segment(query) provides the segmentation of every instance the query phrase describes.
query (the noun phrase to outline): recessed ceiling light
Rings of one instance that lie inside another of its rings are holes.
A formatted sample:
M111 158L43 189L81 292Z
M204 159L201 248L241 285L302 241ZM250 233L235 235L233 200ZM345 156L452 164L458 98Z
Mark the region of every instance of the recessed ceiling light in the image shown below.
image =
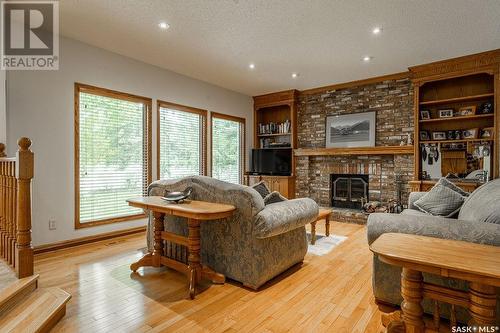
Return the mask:
M379 34L380 34L380 33L382 29L379 27L375 27L374 29L373 27L372 33L376 35Z
M254 63L250 63L249 66L250 69L255 69L255 64Z
M161 29L165 30L169 28L170 27L168 23L164 22L160 22L158 25Z
M296 78L300 75L298 73L292 73L292 78Z
M363 56L363 61L366 62L368 62L374 58L370 56L365 56L364 58Z

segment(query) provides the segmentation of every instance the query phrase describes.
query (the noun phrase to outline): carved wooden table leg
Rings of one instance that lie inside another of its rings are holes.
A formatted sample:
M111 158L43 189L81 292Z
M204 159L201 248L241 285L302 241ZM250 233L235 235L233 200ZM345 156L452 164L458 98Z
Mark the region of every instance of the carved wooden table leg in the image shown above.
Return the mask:
M316 236L316 221L312 222L311 223L311 244L313 245L315 244Z
M330 214L328 214L325 218L325 233L327 237L330 235Z
M469 288L470 301L469 304L469 312L472 318L469 325L474 326L486 326L495 325L496 317L496 291L494 287L475 282L471 282Z
M391 333L404 333L405 331L404 323L402 319L402 314L401 310L393 310L393 308L380 303L377 303L380 311L382 312L381 317L382 325L386 328L386 332ZM390 313L386 311L391 310Z
M403 313L402 316L404 323L406 333L424 333L425 329L425 325L423 319L423 309L421 304L423 297L423 280L421 272L406 268L403 267L401 282L401 293L403 300L401 307Z
M196 285L201 278L202 267L201 266L200 251L201 247L200 232L200 223L198 220L189 218L188 221L188 252L189 250L188 261L190 275L189 280L190 278L189 294L192 300L193 298L194 300Z
M141 267L149 266L156 267L161 267L161 257L163 253L163 245L162 241L161 234L164 229L164 220L165 214L156 212L153 212L154 220L154 247L153 252L145 255L145 256L135 263L131 264L130 268L134 273Z

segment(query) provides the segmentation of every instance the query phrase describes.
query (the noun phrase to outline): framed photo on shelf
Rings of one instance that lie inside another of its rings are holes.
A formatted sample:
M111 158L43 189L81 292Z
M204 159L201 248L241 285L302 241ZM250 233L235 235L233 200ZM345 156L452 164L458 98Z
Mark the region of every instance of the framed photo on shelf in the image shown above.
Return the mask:
M481 129L480 139L490 139L494 137L494 127L487 127L489 128L485 128Z
M474 129L468 129L463 131L462 137L465 139L476 139L478 136L478 129L476 128L472 128Z
M454 110L452 109L442 109L440 110L439 111L439 118L452 118L454 115Z
M464 107L461 107L458 112L459 116L468 116L475 115L476 113L476 106L468 106Z
M430 139L429 132L424 130L422 130L421 132L420 130L420 134L419 136L421 141L431 140Z
M420 116L421 120L426 120L431 119L430 115L430 111L428 110L421 110L420 112Z
M440 131L438 132L433 132L432 135L432 139L435 140L446 140L447 138L447 133L445 132Z

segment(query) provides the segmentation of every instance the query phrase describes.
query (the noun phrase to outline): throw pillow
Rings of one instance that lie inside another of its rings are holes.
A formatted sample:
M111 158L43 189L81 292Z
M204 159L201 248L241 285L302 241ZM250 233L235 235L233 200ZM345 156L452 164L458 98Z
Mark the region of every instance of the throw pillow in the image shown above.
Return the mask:
M254 190L255 190L261 195L263 199L270 194L270 191L266 185L264 181L262 181L258 183L251 186Z
M466 197L444 185L440 184L436 184L429 192L415 202L414 205L424 212L431 215L436 216L452 217L458 213L465 200Z
M466 192L452 182L448 180L449 179L442 177L444 178L440 178L436 185L441 185L445 186L450 189L462 195L463 196L467 197L471 194L467 192Z
M466 221L494 223L500 225L500 207L499 203L500 193L500 179L496 179L488 182L476 189L467 199L461 209L458 219Z
M264 201L265 205L284 201L289 200L283 196L278 192L276 191L274 191L268 195L264 198Z

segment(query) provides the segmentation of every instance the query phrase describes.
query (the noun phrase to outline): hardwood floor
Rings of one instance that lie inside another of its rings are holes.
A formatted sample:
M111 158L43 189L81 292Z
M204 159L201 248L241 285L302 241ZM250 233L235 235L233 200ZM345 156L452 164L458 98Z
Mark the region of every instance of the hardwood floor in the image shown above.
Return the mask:
M139 275L130 273L129 265L143 255L142 249L145 245L145 234L133 235L59 251L37 255L35 259L35 270L40 276L39 282L41 287L57 286L70 293L72 298L67 307L67 314L53 331L60 332L241 332L380 332L382 328L379 312L373 300L371 285L371 255L366 240L366 230L363 226L331 222L332 234L348 236L347 240L325 256L306 255L304 264L277 278L257 292L242 288L237 282L230 282L223 285L202 284L205 290L197 295L195 300L188 300L188 285L184 276L172 270L149 268L139 270ZM323 224L316 227L319 235L324 231Z

